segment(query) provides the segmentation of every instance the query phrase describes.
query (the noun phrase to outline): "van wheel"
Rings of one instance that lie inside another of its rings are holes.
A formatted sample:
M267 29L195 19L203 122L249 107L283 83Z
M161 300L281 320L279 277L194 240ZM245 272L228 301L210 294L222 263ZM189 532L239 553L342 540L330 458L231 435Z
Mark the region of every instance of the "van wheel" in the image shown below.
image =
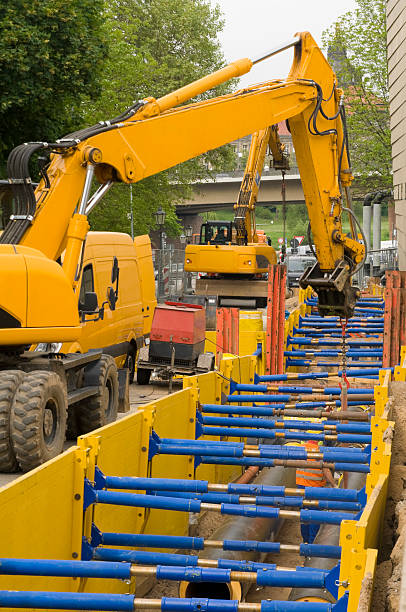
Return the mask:
M11 442L10 425L12 404L17 390L24 376L23 372L16 370L0 371L0 471L4 473L10 473L18 471L19 467Z
M119 398L119 388L117 367L113 358L108 355L102 355L99 361L95 362L89 370L85 372L84 385L93 384L97 384L97 394L80 403L77 407L76 411L80 434L84 434L115 421L117 417Z
M148 385L150 381L151 373L152 371L148 369L138 368L137 371L137 383L140 385Z
M52 372L38 370L26 374L15 395L11 413L11 439L18 463L23 471L28 471L56 456L62 452L65 439L67 412L67 393L65 385L58 375Z
M127 355L127 357L125 363L125 367L128 368L129 372L129 382L131 385L134 381L135 377L136 353L137 353L136 349L132 346L131 346Z

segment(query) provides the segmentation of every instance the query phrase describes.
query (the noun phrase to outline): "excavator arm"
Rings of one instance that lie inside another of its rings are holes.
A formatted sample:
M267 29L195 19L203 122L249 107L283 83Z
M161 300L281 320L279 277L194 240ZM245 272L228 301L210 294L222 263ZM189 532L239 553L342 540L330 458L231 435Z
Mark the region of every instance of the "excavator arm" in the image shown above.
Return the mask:
M148 98L138 103L118 117L72 134L54 143L29 143L13 149L8 161L8 172L16 203L15 212L0 239L0 257L9 244L36 250L48 259L56 261L64 251L63 268L68 283L75 289L81 252L88 229L87 215L114 182L134 183L210 150L288 119L295 148L319 266L306 281L317 290L331 312L350 313L355 297L351 289L351 274L362 261L365 248L354 239L345 237L342 230L342 187L348 187L352 179L342 121L341 98L334 73L310 34L302 32L294 41L267 55L271 55L290 46L294 46L294 60L288 79L270 81L223 96L181 106L187 100L232 78L247 73L255 62L243 59L157 100ZM41 150L51 151L51 162L37 188L33 190L28 169L30 157ZM9 296L0 295L0 308L10 313L16 310L15 304ZM101 186L91 196L91 188L95 176ZM47 310L43 312L43 326L47 326ZM24 259L31 258L26 249Z
M235 212L234 221L234 225L236 228L236 244L241 245L258 242L258 237L256 231L255 214L255 210L265 158L268 148L271 150L272 155L273 167L281 170L285 170L289 169L289 162L288 158L284 152L284 146L279 139L278 126L272 125L253 134L248 157L237 201L234 207Z

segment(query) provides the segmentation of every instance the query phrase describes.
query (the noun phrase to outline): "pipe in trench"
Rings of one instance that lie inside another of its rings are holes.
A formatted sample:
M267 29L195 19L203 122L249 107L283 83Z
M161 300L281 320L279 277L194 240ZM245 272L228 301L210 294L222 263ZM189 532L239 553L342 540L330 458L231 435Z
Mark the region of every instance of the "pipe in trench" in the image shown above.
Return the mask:
M229 518L209 539L216 540L240 539L265 541L275 539L283 523L283 519L276 519L241 517ZM197 598L201 597L230 600L241 600L251 584L246 583L242 584L237 582L225 583L190 583L182 580L179 589L179 596L183 598ZM291 487L295 487L295 469L280 467L264 468L255 480L255 484L262 484ZM203 558L216 559L220 558L236 560L259 561L262 554L255 551L250 552L244 551L225 551L221 549L209 549L202 552Z
M303 588L293 588L289 596L289 601L310 602L320 602L335 603L336 601L332 595L326 590ZM322 524L314 542L316 544L320 544L339 545L340 531L340 525L334 525ZM331 569L337 564L337 560L326 558L314 558L306 558L304 565L327 570ZM353 472L348 474L348 488L360 489L365 486L366 474L356 473Z

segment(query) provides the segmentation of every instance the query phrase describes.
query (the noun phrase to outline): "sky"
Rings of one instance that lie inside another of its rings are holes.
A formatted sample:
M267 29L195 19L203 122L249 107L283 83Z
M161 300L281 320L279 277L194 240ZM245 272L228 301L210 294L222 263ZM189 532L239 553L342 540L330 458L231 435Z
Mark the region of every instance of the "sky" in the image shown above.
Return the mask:
M219 36L226 60L231 61L244 57L254 59L263 55L269 50L292 39L295 33L301 31L309 31L320 46L321 42L322 32L330 26L339 16L348 11L356 8L356 0L215 0L210 0L211 4L220 6L225 22L224 30ZM240 86L246 86L273 78L283 78L288 75L293 56L293 49L288 49L282 53L258 64L248 74L241 77Z

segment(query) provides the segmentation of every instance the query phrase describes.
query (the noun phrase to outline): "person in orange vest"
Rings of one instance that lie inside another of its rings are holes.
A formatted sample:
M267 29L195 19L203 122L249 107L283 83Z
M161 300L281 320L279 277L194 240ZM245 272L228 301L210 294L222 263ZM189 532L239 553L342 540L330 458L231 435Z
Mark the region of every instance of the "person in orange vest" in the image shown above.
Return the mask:
M322 469L305 467L305 468L296 468L296 488L315 487L324 487L328 486L335 487L335 482L334 477L330 469L324 468ZM306 543L312 544L317 534L321 524L307 524L301 523L300 527L303 540ZM306 441L304 446L308 452L318 452L318 442L313 440Z

